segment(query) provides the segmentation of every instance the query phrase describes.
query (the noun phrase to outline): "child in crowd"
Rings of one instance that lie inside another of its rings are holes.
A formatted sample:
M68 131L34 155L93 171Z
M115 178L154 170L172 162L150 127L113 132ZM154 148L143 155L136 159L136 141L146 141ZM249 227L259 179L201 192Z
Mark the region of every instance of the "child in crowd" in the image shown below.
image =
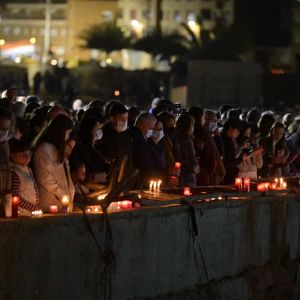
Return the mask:
M26 142L18 140L14 138L9 141L10 152L11 170L11 180L12 196L16 196L19 197L19 215L24 216L30 216L32 211L35 210L39 202L39 196L37 186L31 170L28 166L31 157L30 150L30 146Z

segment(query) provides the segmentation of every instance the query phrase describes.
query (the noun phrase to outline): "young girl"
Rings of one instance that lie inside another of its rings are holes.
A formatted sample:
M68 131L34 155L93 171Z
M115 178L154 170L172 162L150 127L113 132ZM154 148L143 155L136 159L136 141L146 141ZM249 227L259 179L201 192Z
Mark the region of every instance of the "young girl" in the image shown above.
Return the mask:
M32 211L35 210L39 202L39 196L37 187L31 170L28 166L30 159L30 151L29 144L19 140L13 138L9 142L10 151L11 171L11 179L12 197L16 196L19 197L19 215L24 216L30 216Z

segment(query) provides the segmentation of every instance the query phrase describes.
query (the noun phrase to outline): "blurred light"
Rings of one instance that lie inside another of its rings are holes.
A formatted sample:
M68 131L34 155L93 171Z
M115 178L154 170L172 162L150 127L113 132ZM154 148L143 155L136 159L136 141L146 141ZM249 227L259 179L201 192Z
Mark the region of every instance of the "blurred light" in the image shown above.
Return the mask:
M131 26L136 28L140 26L140 22L137 20L133 19L132 21L131 19Z
M118 97L119 95L120 97L120 91L119 90L115 90L114 92L114 96Z
M215 40L216 38L215 34L212 32L210 32L209 35L209 37L211 40Z
M272 69L271 72L272 75L281 75L285 73L283 69Z
M188 26L190 27L194 27L198 24L193 20L190 20L189 22L188 20Z
M6 41L4 39L0 39L0 46L1 46L5 45Z
M19 64L21 62L21 58L20 57L16 57L15 59L15 63Z
M56 59L52 59L50 63L52 66L56 66L58 62Z
M111 58L107 58L106 61L107 64L111 64L112 63L112 59Z
M31 37L30 39L30 43L33 44L37 43L36 42L36 38L35 37Z

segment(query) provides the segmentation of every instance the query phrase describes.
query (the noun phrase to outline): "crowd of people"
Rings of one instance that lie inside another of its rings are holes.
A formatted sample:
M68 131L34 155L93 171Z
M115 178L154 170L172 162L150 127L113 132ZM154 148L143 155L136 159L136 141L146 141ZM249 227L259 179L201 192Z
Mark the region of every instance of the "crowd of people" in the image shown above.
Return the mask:
M135 189L148 187L150 179L161 179L164 187L233 184L235 177L247 177L251 178L264 177L297 176L300 172L300 118L289 113L282 116L270 111L261 112L257 107L247 111L224 104L216 111L198 106L182 109L170 101L163 99L154 99L151 106L142 110L135 106L129 107L117 100L106 101L94 100L85 105L79 100L74 101L72 109L56 104L49 105L34 95L30 95L21 101L17 101L17 89L9 89L3 93L0 103L0 191L2 196L9 193L20 198L20 214L28 215L38 207L47 212L51 205L57 205L58 209L62 208L62 198L67 195L71 201L81 198L92 189L105 188L108 184L115 166L119 162L126 159L128 171L139 169L139 175L131 188Z

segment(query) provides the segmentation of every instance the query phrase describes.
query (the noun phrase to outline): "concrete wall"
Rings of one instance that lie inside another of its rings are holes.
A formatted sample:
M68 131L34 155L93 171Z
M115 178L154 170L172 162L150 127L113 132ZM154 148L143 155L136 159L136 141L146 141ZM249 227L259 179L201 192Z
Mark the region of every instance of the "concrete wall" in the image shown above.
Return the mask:
M82 215L46 217L36 219L2 220L0 226L0 299L105 299L104 292L108 292L111 286L111 299L279 299L299 299L300 199L292 196L269 197L252 200L238 200L204 203L195 206L199 235L193 244L191 221L188 207L150 208L111 214L110 219L114 243L112 247L116 256L115 268L108 268L112 274L103 272L104 265L103 260L105 227L101 216L94 215L89 217L101 249L100 253L85 226ZM203 260L207 269L209 283L205 275ZM202 250L203 258L201 258L200 246Z

